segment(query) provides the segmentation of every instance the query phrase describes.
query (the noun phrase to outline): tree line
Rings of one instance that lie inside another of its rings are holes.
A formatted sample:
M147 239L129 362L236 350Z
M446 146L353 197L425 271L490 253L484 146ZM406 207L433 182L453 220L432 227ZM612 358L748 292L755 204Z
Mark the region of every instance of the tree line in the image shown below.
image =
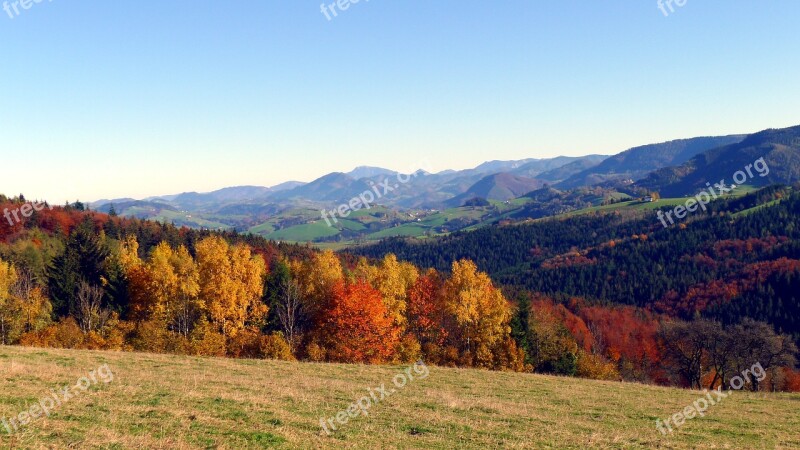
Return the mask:
M426 269L388 253L371 258L267 241L257 236L181 228L155 222L104 215L70 205L47 210L13 227L0 227L0 344L158 352L199 355L381 364L415 361L420 358L431 364L546 373L610 380L627 380L688 386L725 386L737 367L758 355L771 374L765 389L800 389L800 376L794 369L792 339L773 326L779 315L766 308L747 310L745 295L759 301L771 279L783 296L797 277L782 260L754 262L771 255L786 259L792 240L784 236L721 240L708 247L709 254L726 262L714 269L704 253L681 258L686 262L709 268L711 274L690 279L694 289L676 297L670 290L650 307L608 301L589 295L574 295L570 289L533 291L520 284L498 287L478 263L462 257L444 268ZM601 254L656 244L653 235L639 231L643 218L613 215L577 219L549 235L537 236L538 244L526 249L529 270L576 275L573 287L589 282L573 269L609 264ZM733 343L749 342L736 308L763 313L753 325L765 339L761 348L781 349L779 356L743 354ZM683 339L699 330L708 332L690 343L702 346L689 371L678 350L687 348ZM751 277L739 277L734 290L725 286L735 280L714 284L716 273L739 273L725 266L731 263L739 270L750 269ZM575 231L591 221L607 225L595 228L595 236ZM694 321L700 311L717 322ZM524 227L505 227L517 233L531 233ZM636 235L620 239L613 229ZM574 245L584 241L593 243L590 250ZM709 347L724 340L732 347ZM18 206L20 199L6 200Z

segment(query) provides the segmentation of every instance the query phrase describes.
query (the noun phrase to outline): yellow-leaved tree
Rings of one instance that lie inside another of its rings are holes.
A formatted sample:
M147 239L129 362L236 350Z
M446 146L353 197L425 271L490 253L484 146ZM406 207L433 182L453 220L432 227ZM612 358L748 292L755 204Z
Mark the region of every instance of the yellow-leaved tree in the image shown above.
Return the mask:
M381 294L385 306L395 325L404 330L407 325L407 310L408 296L409 292L416 282L419 277L419 273L416 267L407 262L401 262L397 260L396 256L392 254L388 254L383 259L377 269L373 285Z
M121 246L120 261L129 283L129 292L132 308L137 319L142 320L153 321L186 337L188 336L203 310L203 304L198 297L200 289L198 268L186 247L182 245L176 250L169 246L166 242L162 242L153 249L147 261L142 261L138 256L138 244L134 237L128 237Z
M11 294L11 288L17 281L17 275L16 270L13 265L0 259L0 344L5 345L11 344L13 339L17 333L15 325L19 318L20 313L16 300Z
M172 319L175 330L184 336L188 337L193 325L204 309L204 304L198 297L200 290L200 277L197 265L186 247L182 245L173 254L170 262L173 270L178 280L175 293L176 297L175 307Z
M37 331L51 325L52 305L40 287L35 284L32 274L24 270L19 271L11 264L0 259L0 344L6 345L16 343L23 334Z
M252 254L248 246L240 244L231 246L222 237L208 237L196 244L196 260L199 277L199 297L203 303L211 323L226 337L233 337L249 324L257 323L266 315L268 308L261 300L266 272L266 267L262 256Z
M461 353L461 364L466 366L493 367L495 348L504 343L510 332L511 307L499 289L495 288L487 274L480 272L472 261L463 260L452 263L452 276L444 284L444 302L447 313L453 318L455 329L450 331L450 339L454 340Z
M325 308L333 293L334 287L345 278L340 260L333 251L327 250L315 254L308 260L291 262L290 266L292 274L299 287L304 309L313 321L317 321L323 308Z

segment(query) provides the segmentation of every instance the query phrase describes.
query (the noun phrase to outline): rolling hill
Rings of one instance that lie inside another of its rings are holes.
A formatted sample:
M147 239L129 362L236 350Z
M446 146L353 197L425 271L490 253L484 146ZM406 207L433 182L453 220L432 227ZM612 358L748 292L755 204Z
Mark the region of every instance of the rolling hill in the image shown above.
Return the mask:
M678 140L657 144L647 145L633 148L606 159L597 165L571 176L556 186L560 188L566 189L597 184L611 180L631 179L636 180L646 176L649 172L662 168L681 164L698 154L708 150L741 141L746 136L740 135L717 137L702 137Z
M140 353L38 349L0 346L0 375L5 379L0 388L0 417L9 417L29 408L31 402L48 394L54 386L65 386L106 363L114 376L111 382L97 386L54 409L49 418L32 421L23 431L10 436L0 427L0 447L25 449L44 448L96 448L130 450L150 448L202 449L331 448L527 449L532 448L659 448L690 449L712 442L719 448L800 448L798 394L737 392L670 434L662 435L656 427L656 419L665 420L706 394L701 392L629 383L594 381L542 375L430 367L428 375L409 382L402 389L393 387L393 379L407 368L403 366L372 366L206 358ZM367 416L357 416L328 436L321 427L320 419L332 417L382 384L396 391L369 408Z
M734 174L739 171L746 175L746 183L736 183L756 186L764 186L777 183L792 184L800 180L800 126L775 130L766 130L749 136L741 142L713 149L697 155L681 166L665 168L656 171L636 184L646 189L660 192L662 196L673 196L690 195L706 188L706 183L719 183L722 179L729 185L735 182ZM755 164L760 158L764 158L765 168L761 163ZM749 164L751 177L745 169Z
M590 155L578 159L560 167L554 168L538 174L534 177L538 179L554 183L559 182L579 173L596 166L609 157L606 155Z
M507 201L518 197L526 193L543 186L544 182L536 179L516 176L508 173L499 173L482 178L479 182L470 187L467 191L453 198L447 202L447 206L454 207L462 206L465 201L474 198L479 198L491 200Z
M227 188L208 193L191 192L150 198L143 202L127 199L113 200L117 214L174 223L196 228L248 230L267 237L293 242L350 242L394 236L418 236L445 233L508 219L520 220L545 217L608 204L630 197L642 197L649 190L663 190L662 196L681 196L721 174L730 178L734 166L747 159L752 162L756 153L764 153L773 171L763 179L754 180L754 185L797 180L796 130L783 137L773 130L746 137L740 135L686 139L632 148L612 157L596 155L486 162L467 170L447 170L437 173L420 172L408 182L398 183L396 171L378 167L362 166L346 173L336 172L325 175L309 183L289 182L272 187L242 186ZM321 209L331 210L387 180L392 189L375 199L375 205L385 207L391 213L367 214L331 228L319 223ZM477 218L471 211L457 211L465 202L477 198L492 201ZM559 190L525 197L529 193L550 184ZM111 200L92 204L95 209L109 211ZM431 210L454 209L452 213L431 216ZM499 208L497 203L512 201L513 208ZM734 161L727 166L719 166L719 160ZM442 216L454 219L447 223L439 223ZM631 185L633 178L644 179L638 184Z

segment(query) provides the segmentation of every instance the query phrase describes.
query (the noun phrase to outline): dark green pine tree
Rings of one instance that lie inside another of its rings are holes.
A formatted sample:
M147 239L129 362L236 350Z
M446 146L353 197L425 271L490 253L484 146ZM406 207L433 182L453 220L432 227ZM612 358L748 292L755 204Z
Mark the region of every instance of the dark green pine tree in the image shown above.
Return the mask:
M281 330L281 325L277 313L279 304L283 295L285 294L284 290L288 283L291 279L289 266L282 261L278 261L267 278L265 285L265 291L263 301L269 308L267 319L264 332L272 332Z
M517 301L515 313L511 321L511 335L519 347L523 349L525 353L525 362L532 365L534 362L531 355L532 339L531 333L529 327L529 320L531 304L529 298L525 295L520 295Z
M53 308L53 314L57 317L66 317L70 312L70 306L73 298L80 284L80 264L76 253L72 248L66 247L62 253L58 255L52 260L48 273L48 286Z
M106 272L106 261L109 255L109 251L101 241L95 231L91 219L87 217L72 233L66 243L63 252L55 257L50 266L48 283L56 317L74 313L75 307L75 296L80 283L84 281L95 286L104 286L108 280Z

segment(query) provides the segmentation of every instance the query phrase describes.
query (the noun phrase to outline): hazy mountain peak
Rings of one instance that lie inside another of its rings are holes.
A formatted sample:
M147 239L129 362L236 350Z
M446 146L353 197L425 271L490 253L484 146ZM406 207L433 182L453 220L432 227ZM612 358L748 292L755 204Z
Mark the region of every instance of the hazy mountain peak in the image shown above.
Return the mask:
M392 170L379 167L369 166L360 166L347 173L347 175L355 179L367 178L371 178L381 176L392 176L397 174L397 172Z

